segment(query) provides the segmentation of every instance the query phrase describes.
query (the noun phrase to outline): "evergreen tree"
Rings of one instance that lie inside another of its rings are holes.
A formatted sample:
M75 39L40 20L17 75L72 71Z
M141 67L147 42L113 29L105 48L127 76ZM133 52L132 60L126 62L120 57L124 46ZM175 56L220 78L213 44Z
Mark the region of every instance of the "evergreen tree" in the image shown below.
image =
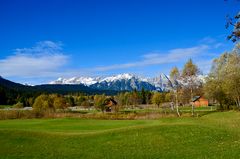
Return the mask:
M146 93L144 88L142 88L141 93L142 104L146 104Z

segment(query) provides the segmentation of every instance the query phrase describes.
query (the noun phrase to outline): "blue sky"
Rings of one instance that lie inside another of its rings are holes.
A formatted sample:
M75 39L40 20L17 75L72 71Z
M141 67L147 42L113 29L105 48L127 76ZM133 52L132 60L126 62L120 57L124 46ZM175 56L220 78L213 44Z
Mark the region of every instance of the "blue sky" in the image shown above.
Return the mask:
M46 83L59 77L86 76L104 76L127 72L147 77L152 77L157 76L161 73L168 74L169 70L174 66L181 68L188 59L192 58L194 62L198 64L203 73L208 73L212 59L220 55L222 52L231 50L233 46L232 42L225 40L230 31L225 29L226 14L235 15L240 9L240 3L235 0L230 0L226 2L223 0L170 0L74 0L0 0L0 75L15 82L35 84Z

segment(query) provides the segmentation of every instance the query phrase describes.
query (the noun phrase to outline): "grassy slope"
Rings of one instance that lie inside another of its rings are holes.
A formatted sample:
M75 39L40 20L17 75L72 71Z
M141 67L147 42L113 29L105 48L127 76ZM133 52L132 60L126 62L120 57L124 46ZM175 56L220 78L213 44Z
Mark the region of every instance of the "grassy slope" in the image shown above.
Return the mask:
M240 158L240 113L236 112L225 112L223 113L214 113L198 118L169 118L158 120L147 120L141 121L137 120L127 121L101 120L62 119L45 119L23 120L6 120L0 121L0 158L49 158L107 158L197 158Z

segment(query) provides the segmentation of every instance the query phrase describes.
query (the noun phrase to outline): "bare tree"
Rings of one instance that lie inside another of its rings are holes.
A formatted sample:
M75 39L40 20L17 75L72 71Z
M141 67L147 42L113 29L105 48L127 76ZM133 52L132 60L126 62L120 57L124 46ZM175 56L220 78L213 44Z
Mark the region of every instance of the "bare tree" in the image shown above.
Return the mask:
M239 41L240 39L240 12L238 12L234 17L229 15L226 16L227 22L226 21L226 26L227 30L229 28L231 28L231 32L230 35L228 35L227 39L232 41L235 42ZM240 1L240 0L234 0L239 3L238 5L240 5ZM230 0L224 0L227 2Z

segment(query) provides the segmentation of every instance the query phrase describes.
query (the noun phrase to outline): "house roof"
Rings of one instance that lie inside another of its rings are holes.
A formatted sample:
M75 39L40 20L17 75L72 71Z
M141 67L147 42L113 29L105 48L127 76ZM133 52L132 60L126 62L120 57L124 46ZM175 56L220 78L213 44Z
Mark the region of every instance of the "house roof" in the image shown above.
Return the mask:
M201 96L194 96L191 101L194 102L201 98Z
M111 101L116 105L117 105L117 103L114 99L110 98Z
M107 105L108 105L110 101L115 105L117 105L117 103L114 99L110 98L107 98L104 103ZM109 106L110 106L110 105L109 104Z

